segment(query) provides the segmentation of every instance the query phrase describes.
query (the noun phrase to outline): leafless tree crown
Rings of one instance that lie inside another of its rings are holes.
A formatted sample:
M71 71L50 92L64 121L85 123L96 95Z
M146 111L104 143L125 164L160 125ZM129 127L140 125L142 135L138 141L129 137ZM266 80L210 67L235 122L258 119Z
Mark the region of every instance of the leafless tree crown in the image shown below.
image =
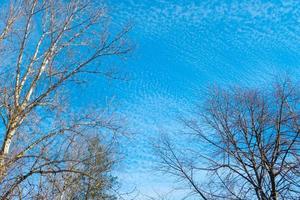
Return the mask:
M0 140L1 144L0 155L0 194L3 199L21 199L25 198L52 199L68 199L72 196L82 199L87 198L106 199L104 192L111 180L107 177L102 177L98 174L105 174L111 167L112 163L108 157L108 153L112 150L97 142L102 135L119 131L121 127L116 123L114 116L105 111L90 112L89 107L74 113L65 100L72 98L67 91L75 82L86 80L85 74L92 74L109 77L114 77L113 73L103 66L104 58L124 55L131 49L125 39L128 29L125 28L118 32L109 30L108 17L105 7L97 1L87 0L14 0L4 2L0 7L0 54L1 58L0 75L0 105L1 129ZM103 196L99 195L103 191Z
M197 194L202 199L257 199L261 200L274 199L299 199L300 193L300 164L299 159L300 135L300 91L298 86L287 80L267 87L256 89L247 88L231 89L216 89L212 90L203 107L196 115L195 119L184 119L183 122L193 140L187 148L177 148L170 138L163 139L157 150L158 154L161 159L160 165L162 170L172 174L188 184L193 194Z

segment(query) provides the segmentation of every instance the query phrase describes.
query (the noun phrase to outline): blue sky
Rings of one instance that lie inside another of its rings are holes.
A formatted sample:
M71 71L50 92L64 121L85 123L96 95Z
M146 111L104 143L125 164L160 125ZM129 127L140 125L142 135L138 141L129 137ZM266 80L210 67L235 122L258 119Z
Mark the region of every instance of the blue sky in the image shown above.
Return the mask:
M129 35L132 42L136 44L136 48L129 58L116 64L122 72L127 73L132 79L128 82L110 82L107 88L100 87L99 79L88 86L93 92L88 102L101 101L110 96L115 95L119 110L127 117L128 125L136 135L133 139L123 144L127 159L119 172L121 181L127 186L136 187L141 194L153 195L157 192L165 193L173 189L162 174L153 174L151 168L154 159L149 146L149 140L156 137L160 132L174 132L179 126L176 120L177 115L192 109L195 104L200 102L205 93L205 88L215 84L223 86L235 84L242 85L253 85L265 83L274 76L288 73L298 79L300 72L300 2L288 0L280 1L258 1L184 0L110 0L108 2L112 16L112 26L120 27L128 22L133 23L133 28Z

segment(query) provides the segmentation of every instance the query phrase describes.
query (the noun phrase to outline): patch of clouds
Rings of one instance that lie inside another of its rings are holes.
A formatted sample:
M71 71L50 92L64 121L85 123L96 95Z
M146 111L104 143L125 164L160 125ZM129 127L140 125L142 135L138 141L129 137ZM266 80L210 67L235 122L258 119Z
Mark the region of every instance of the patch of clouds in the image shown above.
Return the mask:
M256 0L244 1L197 1L155 0L151 1L133 0L110 0L116 24L125 24L132 19L134 26L132 33L134 39L141 43L138 53L140 57L135 64L137 79L132 82L126 91L130 97L125 107L126 115L137 133L137 137L128 144L124 144L127 148L127 153L130 157L129 169L121 173L134 173L131 178L126 177L128 183L136 183L142 191L150 190L150 183L138 183L139 176L146 177L151 174L150 170L154 158L151 153L149 142L149 138L154 137L160 132L172 132L180 127L175 119L177 114L193 108L193 103L197 101L197 93L201 95L208 85L215 84L221 85L236 84L254 85L272 79L276 74L289 73L295 76L300 75L299 59L300 53L300 3L294 0L276 1L269 2Z

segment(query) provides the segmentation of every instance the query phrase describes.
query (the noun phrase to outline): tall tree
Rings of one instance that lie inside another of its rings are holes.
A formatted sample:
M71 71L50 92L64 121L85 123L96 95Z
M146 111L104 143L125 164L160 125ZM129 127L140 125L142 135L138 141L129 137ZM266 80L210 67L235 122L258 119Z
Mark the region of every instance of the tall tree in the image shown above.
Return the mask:
M186 129L185 131L192 141L185 148L177 147L170 138L165 137L157 149L160 160L160 169L174 175L189 185L190 189L201 199L255 199L262 200L273 199L299 199L300 193L300 93L298 85L288 80L257 89L246 88L216 89L212 90L204 104L196 113L195 118L182 120Z
M85 74L94 74L91 76L114 77L114 73L103 65L109 57L125 55L131 49L126 40L127 27L120 31L112 30L113 35L109 30L107 10L100 2L89 0L13 0L1 3L0 46L1 65L0 70L0 107L1 127L0 142L0 195L2 199L23 198L67 199L66 192L67 179L95 182L94 187L102 180L104 184L108 183L107 178L101 179L101 172L105 173L111 168L106 156L98 157L106 152L105 144L93 145L96 136L105 136L113 138L112 134L121 130L114 116L108 109L100 110L94 110L87 107L81 110L74 110L68 100L72 99L70 88L80 82L89 80ZM90 188L84 189L77 187L79 193L88 192L87 197L100 192ZM102 188L108 189L105 184ZM100 199L105 197L94 197Z

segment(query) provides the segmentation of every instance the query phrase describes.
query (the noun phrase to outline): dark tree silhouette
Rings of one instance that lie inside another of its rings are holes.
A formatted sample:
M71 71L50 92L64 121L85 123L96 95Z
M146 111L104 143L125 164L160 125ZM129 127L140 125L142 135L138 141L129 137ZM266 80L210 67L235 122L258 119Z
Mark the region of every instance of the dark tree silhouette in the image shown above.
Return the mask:
M300 136L300 87L288 80L258 89L247 88L213 89L194 119L182 119L186 129L184 133L192 137L192 142L185 148L176 146L172 141L177 138L164 137L156 149L160 159L160 170L170 173L188 184L193 193L198 195L200 199L257 199L261 200L274 199L299 199L300 193Z

